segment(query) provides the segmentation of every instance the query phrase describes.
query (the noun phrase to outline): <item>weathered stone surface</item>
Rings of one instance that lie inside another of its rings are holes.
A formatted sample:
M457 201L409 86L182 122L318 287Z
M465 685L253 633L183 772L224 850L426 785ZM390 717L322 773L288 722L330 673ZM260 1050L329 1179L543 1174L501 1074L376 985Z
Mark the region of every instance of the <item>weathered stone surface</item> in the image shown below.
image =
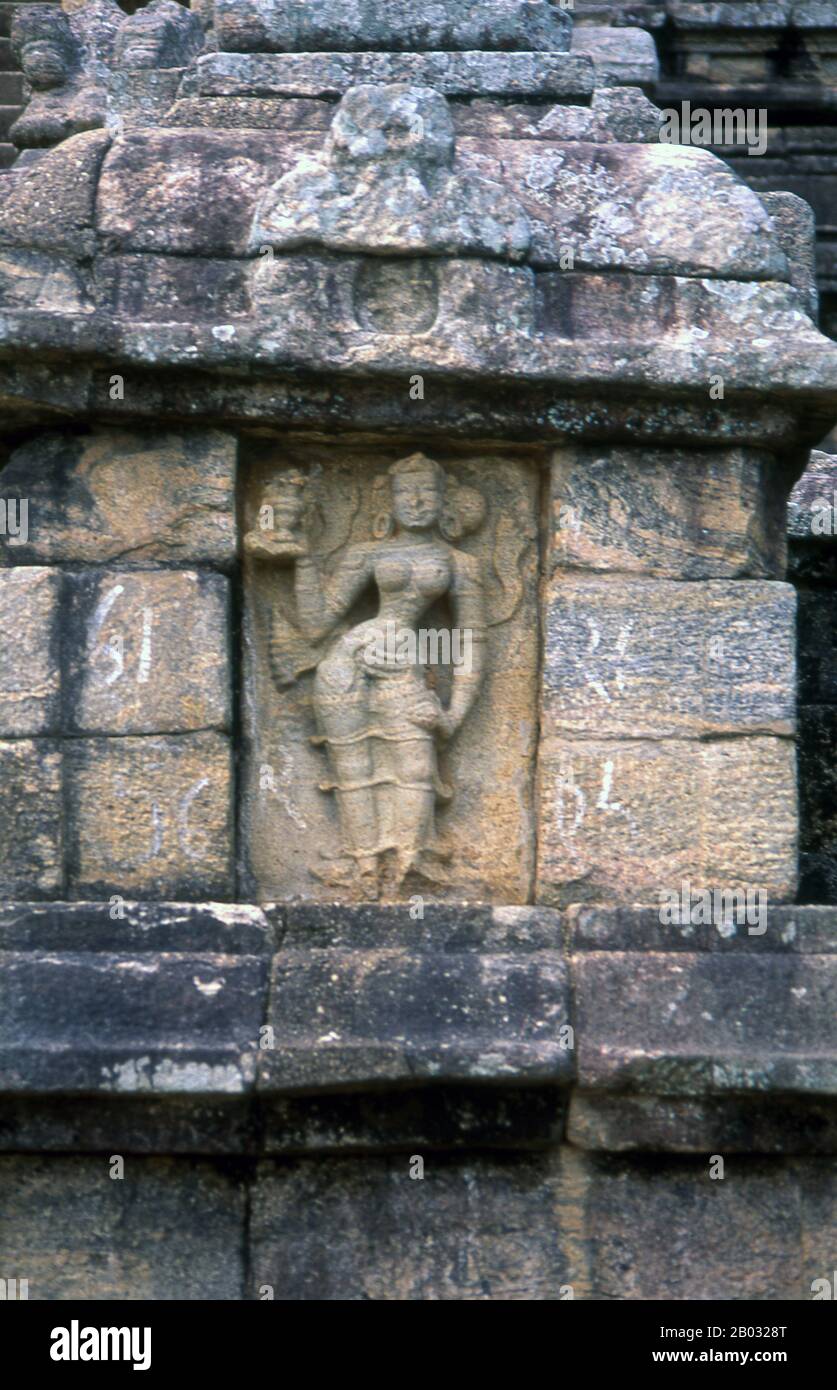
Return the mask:
M563 1137L568 1090L548 1084L518 1085L512 1082L438 1085L419 1080L418 1084L379 1089L278 1094L262 1091L258 1098L259 1143L251 1143L249 1151L278 1155L407 1151L482 1149L528 1151L553 1147Z
M246 922L243 936L237 920L224 922L222 908L191 923L188 910L180 914L188 931L179 936L177 913L157 911L137 923L137 909L118 902L91 908L84 904L64 911L65 938L49 947L49 916L44 924L30 911L7 932L0 924L0 1069L3 1094L108 1093L127 1098L150 1095L197 1099L241 1095L252 1089L269 977L269 941L260 922ZM201 941L198 949L189 945L189 934Z
M66 747L70 824L70 880L73 897L97 897L114 893L134 897L225 900L232 895L231 788L229 741L220 734L205 732L183 736L72 740Z
M25 904L20 902L0 904L0 951L87 952L135 953L142 952L206 954L260 956L274 950L282 923L255 905L181 902L149 902L113 899L106 902L72 902ZM550 923L557 914L521 908L524 933L527 920Z
M791 275L791 282L806 298L807 310L813 320L817 320L819 301L816 279L816 220L811 206L793 192L761 192L761 200L771 216L781 246L787 257Z
M786 559L784 488L774 459L755 450L714 451L646 450L587 446L562 449L553 456L551 478L551 568L610 570L672 579L783 578Z
M0 250L0 301L4 309L13 309L72 314L90 313L93 307L88 275L69 259L37 251L13 248Z
M802 1154L825 1155L837 1153L837 1111L832 1098L813 1100L795 1094L791 1097L779 1096L686 1098L576 1091L571 1097L566 1137L581 1149L614 1153L640 1151L649 1153L754 1154Z
M222 1300L242 1298L244 1290L242 1246L246 1192L240 1176L229 1168L196 1159L151 1159L125 1155L125 1178L113 1181L108 1153L86 1158L66 1156L47 1158L7 1156L0 1158L0 1266L29 1280L29 1300Z
M529 246L529 224L520 207L497 182L478 175L453 173L454 126L445 98L429 87L398 85L384 87L360 85L348 92L338 107L321 160L305 155L295 168L272 187L257 210L249 248L292 249L314 243L335 250L399 253L498 255L520 260Z
M168 433L100 430L88 435L45 433L14 451L0 474L0 498L23 496L29 500L30 532L26 546L0 546L0 563L103 563L116 560L125 568L161 564L232 566L236 551L235 486L236 446L234 436L221 431L197 429Z
M225 53L206 54L198 60L196 86L201 96L340 97L351 88L363 84L386 85L396 83L431 87L448 97L482 96L527 98L534 100L575 100L589 98L595 86L595 69L589 56L558 52L472 52L380 53L374 51L353 53L319 52L260 55Z
M788 530L790 535L796 538L808 540L833 541L837 531L837 455L813 450L807 467L792 491L788 503Z
M55 732L58 726L60 671L58 651L58 606L60 598L60 576L46 569L19 567L0 571L0 630L4 649L0 672L0 737L22 737ZM4 537L4 546L13 558L16 551Z
M586 55L592 59L596 70L598 85L605 86L634 84L641 85L652 85L660 74L656 48L652 35L641 30L614 30L604 27L580 26L573 31L571 49L574 54Z
M172 105L166 115L166 126L173 127L298 131L327 132L334 114L333 101L323 99L289 98L279 101L269 97L195 97L181 96Z
M560 951L562 942L562 914L545 908L518 906L466 906L429 902L402 906L291 903L280 908L265 908L268 917L280 913L283 944L295 949L375 950L386 947L411 952L496 954L505 952Z
M566 1146L551 1155L454 1158L424 1154L424 1180L411 1181L411 1154L353 1161L341 1157L259 1166L253 1193L251 1299L267 1284L277 1299L516 1301L663 1299L811 1300L811 1281L828 1269L828 1243L834 1227L833 1160L738 1159L722 1181L711 1182L708 1161L591 1158Z
M40 899L60 895L63 879L62 856L62 797L61 754L54 743L47 740L19 740L0 742L0 783L3 793L0 803L0 892L3 897Z
M755 901L750 910L750 921L739 905L737 922L733 912L727 918L720 899L721 912L704 921L705 913L698 907L697 898L688 899L689 885L685 885L687 912L680 911L677 921L664 920L659 907L645 908L575 905L564 915L567 951L666 951L670 950L738 952L777 952L797 954L828 954L837 952L837 908L822 906L773 906L765 902L763 918L759 922Z
M10 126L9 135L20 148L48 147L68 137L105 126L107 118L107 62L112 58L116 33L125 16L115 0L90 0L66 5L17 5L11 28L11 47L25 78L26 109Z
M516 945L531 923L537 936L556 927L532 909L495 909L473 924L489 941L470 944L467 918L460 925L451 911L430 906L427 911L429 933L421 937L407 909L393 910L376 922L370 910L288 911L288 930L274 965L268 1021L273 1030L273 1045L261 1055L259 1090L278 1093L446 1079L453 1082L499 1082L567 1084L573 1075L568 978L558 939L551 948ZM349 942L355 922L368 929ZM437 932L448 938L441 950Z
M531 262L543 266L559 266L570 247L577 268L633 270L641 274L680 274L738 280L786 280L790 274L769 215L754 193L706 150L660 144L613 146L576 141L554 147L539 139L534 150L522 140L462 139L452 173L459 178L502 173L507 196L520 202L532 225ZM268 132L189 131L137 132L115 142L103 165L99 200L99 227L107 249L214 256L244 254L254 210L265 189L295 166L322 149L321 138L313 134L290 135L279 147ZM742 288L731 284L725 293L735 298ZM170 172L161 182L160 164Z
M52 256L63 254L75 258L91 257L95 249L94 217L97 181L103 158L112 138L105 132L91 131L67 139L59 149L42 153L35 162L9 172L4 178L4 196L0 208L0 246L25 248L45 252Z
M496 142L496 155L503 159L509 186L515 189L534 226L529 261L544 265L560 263L557 247L573 247L576 266L607 266L649 274L683 274L735 279L785 279L788 273L784 253L778 249L768 215L754 193L706 150L662 144L619 147L573 144L552 151L540 144L534 152L516 143Z
M244 254L254 204L271 180L290 168L294 157L265 132L155 131L130 133L115 141L103 167L99 186L98 225L105 249L214 256Z
M837 1082L833 1000L837 967L835 954L749 953L620 952L611 950L579 952L573 966L579 1088L687 1096L720 1094L799 1093L811 1096L833 1096Z
M120 75L132 71L154 69L183 69L201 51L204 41L202 25L197 14L184 9L170 0L150 0L150 2L124 20L117 33L114 52L116 73Z
M501 103L484 99L476 99L466 104L454 103L451 113L457 135L509 139L619 143L651 143L658 139L662 113L639 90L629 86L614 86L595 90L590 105Z
M213 0L212 17L217 45L224 52L279 52L352 51L357 49L406 50L560 50L568 48L572 17L546 0L450 0L422 11L406 0L352 0L321 0L316 6L287 4L273 0Z
M199 16L171 0L152 0L129 17L115 0L72 0L66 5L18 7L12 26L12 48L26 79L23 93L27 106L10 127L9 135L19 147L29 150L52 146L78 133L160 119L176 94L185 67L203 48L204 34Z
M639 579L581 579L557 574L547 596L542 732L544 737L615 738L693 738L729 733L792 735L795 729L795 595L792 586L774 583L711 581L699 584Z
M206 258L191 258L139 254L99 258L97 265L97 289L100 299L113 307L115 313L129 320L169 323L187 323L207 319L220 326L250 313L250 297L248 291L248 264L240 262Z
M806 1243L817 1222L816 1210L801 1208L802 1175L821 1167L813 1162L798 1168L792 1163L753 1159L728 1164L723 1181L709 1178L709 1155L689 1163L673 1160L636 1162L602 1158L595 1162L585 1205L585 1227L591 1241L591 1297L606 1300L660 1299L666 1301L686 1299L742 1301L811 1300ZM833 1160L822 1163L824 1181L833 1180Z
M257 1298L259 1286L270 1284L276 1299L307 1300L549 1300L584 1295L584 1247L577 1234L584 1185L578 1162L565 1150L566 1157L456 1159L425 1154L424 1180L410 1180L411 1160L409 1153L363 1160L331 1159L260 1165L253 1193L251 1297ZM375 1230L373 1251L368 1244L370 1230Z
M624 740L578 741L550 739L542 743L539 757L540 813L537 901L551 905L593 901L620 903L658 902L661 890L678 891L685 880L701 888L761 889L771 901L789 901L796 891L796 769L793 743L784 739L751 737L702 742Z
M66 711L70 732L90 734L136 734L180 732L209 728L228 729L231 715L228 581L220 575L197 571L135 572L108 570L74 576L70 584L69 628L66 638L69 663Z

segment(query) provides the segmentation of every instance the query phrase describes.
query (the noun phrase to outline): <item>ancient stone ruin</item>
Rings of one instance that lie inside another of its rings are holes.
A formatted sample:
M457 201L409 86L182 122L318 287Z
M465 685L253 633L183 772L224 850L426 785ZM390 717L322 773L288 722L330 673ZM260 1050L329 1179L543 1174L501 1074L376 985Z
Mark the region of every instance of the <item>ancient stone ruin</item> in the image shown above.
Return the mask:
M724 58L722 90L766 81L755 38L736 76L733 5L582 4L540 0L311 0L156 0L129 13L114 0L10 5L9 48L23 78L7 132L15 155L0 185L0 1280L27 1280L30 1299L806 1299L835 1266L837 825L816 820L834 768L816 747L837 748L837 676L818 622L834 602L834 533L812 529L811 515L836 476L826 440L837 419L837 344L818 328L813 216L802 198L707 146L661 139L660 62L675 54L681 87ZM815 710L798 772L797 604L788 566L788 498L792 551L805 614L802 704ZM834 78L823 18L815 29L822 81ZM821 838L805 841L800 899L800 805Z

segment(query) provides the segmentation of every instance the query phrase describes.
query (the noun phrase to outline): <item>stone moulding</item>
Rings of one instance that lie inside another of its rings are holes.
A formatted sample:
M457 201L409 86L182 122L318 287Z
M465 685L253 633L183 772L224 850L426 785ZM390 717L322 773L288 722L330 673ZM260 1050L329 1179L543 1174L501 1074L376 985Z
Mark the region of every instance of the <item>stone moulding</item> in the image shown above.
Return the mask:
M4 904L0 917L0 1149L76 1147L80 1152L130 1140L142 1152L284 1152L410 1145L426 1139L445 1146L481 1142L500 1148L550 1145L560 1140L569 1103L569 1137L583 1148L702 1152L712 1145L780 1153L837 1151L830 1005L837 959L833 908L771 908L763 936L706 927L664 927L652 910L581 908L564 915L545 909L428 907L424 920L412 920L407 909L125 903L123 919L114 923L107 903ZM677 1011L657 1007L670 998L674 970L679 981Z

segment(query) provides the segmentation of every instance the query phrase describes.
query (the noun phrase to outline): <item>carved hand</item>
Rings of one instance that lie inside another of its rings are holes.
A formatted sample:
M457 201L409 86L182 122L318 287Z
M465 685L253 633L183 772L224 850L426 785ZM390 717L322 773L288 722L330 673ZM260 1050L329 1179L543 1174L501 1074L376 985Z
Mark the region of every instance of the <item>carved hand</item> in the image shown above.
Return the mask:
M244 548L249 555L259 559L286 558L287 543L282 541L272 532L255 529L247 534L244 539ZM296 544L307 553L307 546L304 537L300 536L296 539Z

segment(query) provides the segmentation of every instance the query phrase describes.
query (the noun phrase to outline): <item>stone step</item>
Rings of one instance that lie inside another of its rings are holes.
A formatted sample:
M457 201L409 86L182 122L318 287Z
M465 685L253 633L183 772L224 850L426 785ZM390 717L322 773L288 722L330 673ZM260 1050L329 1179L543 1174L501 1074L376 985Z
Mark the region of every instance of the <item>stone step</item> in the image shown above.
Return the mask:
M0 170L7 168L13 163L18 153L17 147L9 143L0 143Z
M12 104L21 105L23 100L23 75L18 72L0 72L0 105L8 105Z
M11 40L7 37L0 37L0 71L12 71L16 70L16 63L11 51Z
M6 140L10 127L19 115L20 109L19 105L0 105L0 140Z

